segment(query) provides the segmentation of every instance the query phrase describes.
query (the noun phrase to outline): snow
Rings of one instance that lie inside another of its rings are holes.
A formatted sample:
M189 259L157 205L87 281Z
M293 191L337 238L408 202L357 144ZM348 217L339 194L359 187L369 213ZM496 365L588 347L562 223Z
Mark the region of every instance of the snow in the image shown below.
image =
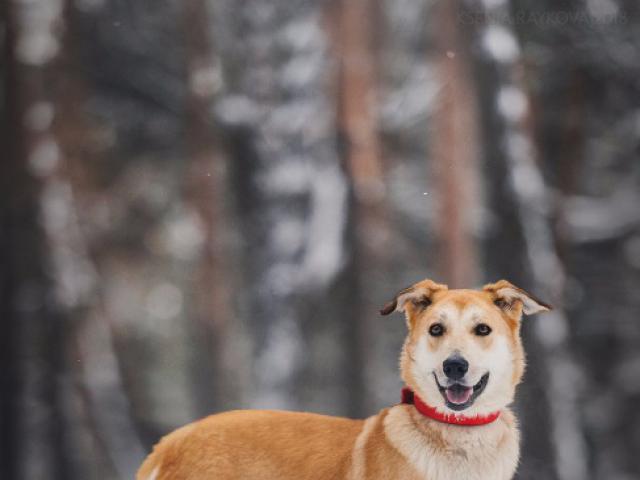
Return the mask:
M591 15L597 19L610 19L618 15L620 10L618 6L614 1L610 0L587 0L587 9Z
M308 173L308 168L304 161L298 156L290 156L285 158L277 165L275 165L262 174L258 180L260 187L265 190L290 195L303 193L307 191L309 182Z
M322 123L322 116L318 114L324 109L313 99L299 99L298 101L285 103L277 108L273 108L269 112L266 125L264 127L264 135L269 138L287 135L296 135L302 132L312 132L317 121Z
M220 69L212 65L204 67L196 68L190 72L190 90L196 95L202 97L209 97L215 94L221 90L223 86L223 80Z
M597 198L578 196L569 196L564 200L563 205L566 233L569 239L576 242L586 242L601 241L610 238L616 238L633 230L640 222L640 211L637 207L640 203L640 195L630 181L627 185L620 185L610 197Z
M256 375L261 387L260 396L252 399L255 403L249 405L255 408L266 408L289 409L294 407L293 400L288 394L286 389L281 388L282 384L288 383L303 363L303 356L304 348L301 340L302 336L296 321L290 318L282 318L269 329L264 347L259 357L255 363L256 367Z
M567 323L554 310L545 314L544 318L535 323L535 330L538 338L546 347L559 347L567 340L569 332Z
M305 224L301 219L295 218L286 218L274 225L270 232L270 244L274 250L275 254L280 255L294 255L301 251L305 242Z
M90 301L92 297L97 274L87 259L86 250L78 224L74 207L75 203L70 185L59 180L51 179L44 183L43 190L40 198L41 220L51 245L54 276L57 280L55 287L57 300L63 305L69 307L77 307Z
M307 246L302 265L302 275L304 283L309 287L320 288L328 285L343 267L344 261L343 242L344 232L347 222L347 196L348 190L346 180L342 171L334 163L320 167L315 171L313 176L315 180L312 185L312 205L307 234Z
M483 5L484 5L487 10L491 10L491 9L503 6L505 6L507 2L507 0L482 0Z
M176 285L169 283L162 283L153 287L147 296L146 301L146 309L150 316L159 320L170 320L176 317L182 312L183 306L183 296L182 292Z
M260 117L258 105L251 99L247 96L243 95L226 95L218 101L216 105L216 113L222 122L231 125L245 125L254 123L255 119Z
M510 31L503 27L498 25L490 25L485 31L482 38L482 44L485 50L496 60L504 63L513 61L518 58L520 53L518 45L514 36Z
M49 102L41 101L35 103L28 108L25 114L24 121L24 125L29 129L41 132L46 130L50 127L54 117L54 110L53 105Z
M298 18L294 21L288 24L282 31L279 38L283 45L289 48L295 49L297 54L306 51L313 52L322 51L325 43L325 36L317 21L315 16L310 16Z
M497 104L499 112L510 121L515 122L522 120L527 111L528 105L527 96L518 88L512 85L501 88L498 94Z
M295 57L285 64L279 74L282 86L293 90L305 88L315 77L321 73L318 70L318 57L318 52L314 52L304 57Z
M56 168L60 159L60 150L57 142L50 136L48 136L37 142L30 155L29 156L29 166L32 173L36 176L42 178L51 174Z
M414 65L407 73L406 77L398 80L401 84L398 88L384 93L383 102L381 109L381 124L387 129L406 129L413 126L422 128L428 114L433 108L440 89L440 84L435 70L426 65Z
M15 49L16 58L27 65L39 66L43 65L57 54L60 46L56 34L56 27L62 13L63 4L62 0L35 1L31 0L15 0L17 22L19 26Z
M166 253L180 260L190 260L197 257L206 239L206 235L204 223L194 211L186 211L181 208L177 208L171 215L164 224L161 233L161 252Z

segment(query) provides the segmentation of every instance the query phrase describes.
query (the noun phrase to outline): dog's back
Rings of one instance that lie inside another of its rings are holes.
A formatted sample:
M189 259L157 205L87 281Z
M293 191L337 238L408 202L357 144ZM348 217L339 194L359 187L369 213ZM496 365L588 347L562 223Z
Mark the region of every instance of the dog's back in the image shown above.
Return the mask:
M345 478L354 442L362 428L363 421L306 413L274 411L232 411L211 416L177 430L163 438L139 470L136 480L156 480L181 479L205 480L209 478L219 480L246 478L257 479L340 479ZM279 451L281 455L274 455L274 451Z

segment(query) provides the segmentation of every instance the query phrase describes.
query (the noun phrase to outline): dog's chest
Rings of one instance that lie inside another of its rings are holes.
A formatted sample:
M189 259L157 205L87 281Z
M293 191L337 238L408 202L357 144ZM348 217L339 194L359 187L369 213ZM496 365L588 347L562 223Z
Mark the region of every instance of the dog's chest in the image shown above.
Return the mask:
M507 480L512 478L518 461L518 435L516 430L510 433L504 424L465 428L444 426L427 433L418 430L407 409L395 407L390 411L385 423L385 431L388 440L403 456L416 472L418 477L427 480L449 480L453 478L462 478L470 480Z

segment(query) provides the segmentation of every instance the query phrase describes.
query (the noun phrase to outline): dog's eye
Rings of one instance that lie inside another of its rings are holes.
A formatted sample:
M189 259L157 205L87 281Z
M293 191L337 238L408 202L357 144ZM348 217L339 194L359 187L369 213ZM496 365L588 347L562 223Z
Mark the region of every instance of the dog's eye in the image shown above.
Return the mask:
M503 309L508 307L509 306L508 302L503 299L496 299L494 302L494 303L498 308Z
M434 323L436 324L431 325L429 329L429 334L432 336L437 337L443 335L444 331L444 327L443 325L439 323Z
M475 334L479 336L485 336L490 334L492 330L489 326L483 323L479 324L475 327Z

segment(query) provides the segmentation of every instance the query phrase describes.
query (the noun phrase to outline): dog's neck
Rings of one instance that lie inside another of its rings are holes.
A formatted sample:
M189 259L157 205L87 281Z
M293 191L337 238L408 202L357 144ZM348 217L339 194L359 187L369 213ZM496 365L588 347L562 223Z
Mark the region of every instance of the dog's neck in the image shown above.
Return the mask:
M415 478L427 478L431 480L449 480L453 478L473 478L479 480L511 479L518 460L518 433L513 413L506 406L502 409L499 417L493 422L483 426L473 427L460 426L436 421L420 413L414 405L400 404L389 409L384 420L385 434L390 444L403 455L418 474Z
M424 416L442 423L464 426L478 426L493 423L500 415L500 410L483 415L467 416L463 414L448 414L440 412L435 408L427 404L409 388L405 387L402 391L402 403L414 405L417 411Z

